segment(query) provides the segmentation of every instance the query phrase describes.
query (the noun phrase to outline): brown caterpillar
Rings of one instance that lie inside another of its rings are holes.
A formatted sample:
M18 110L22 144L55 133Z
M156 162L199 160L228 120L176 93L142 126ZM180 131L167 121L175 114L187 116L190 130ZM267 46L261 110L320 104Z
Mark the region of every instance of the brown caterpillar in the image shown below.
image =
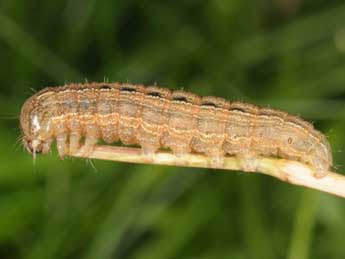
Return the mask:
M139 85L112 83L87 83L83 84L70 84L60 87L49 87L44 89L28 99L22 107L20 119L24 145L35 157L36 153L47 153L50 149L51 144L55 138L60 157L78 150L87 153L91 151L100 138L109 144L119 140L126 145L139 143L145 156L150 157L161 147L170 148L174 154L181 156L189 152L203 153L213 158L214 163L219 164L225 155L230 155L250 157L259 155L264 156L275 156L293 160L298 160L314 167L320 176L324 176L332 165L332 155L330 146L325 136L313 128L311 124L295 116L290 115L282 111L266 108L260 108L254 105L237 102L230 102L218 97L200 97L194 94L179 90L171 92L167 89L154 86L146 87ZM84 145L80 146L81 138L85 138Z

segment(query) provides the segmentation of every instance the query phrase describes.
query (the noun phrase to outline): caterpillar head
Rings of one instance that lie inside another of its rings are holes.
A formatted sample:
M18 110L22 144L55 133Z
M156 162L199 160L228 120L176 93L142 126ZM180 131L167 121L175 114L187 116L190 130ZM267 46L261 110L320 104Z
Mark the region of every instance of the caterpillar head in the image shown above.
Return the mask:
M50 148L50 144L47 137L50 131L50 125L49 114L46 110L45 106L42 104L41 100L36 97L38 95L34 95L26 101L23 105L21 110L20 121L20 125L23 137L22 138L25 149L32 154L34 159L36 158L36 154L40 153L44 153L48 152Z

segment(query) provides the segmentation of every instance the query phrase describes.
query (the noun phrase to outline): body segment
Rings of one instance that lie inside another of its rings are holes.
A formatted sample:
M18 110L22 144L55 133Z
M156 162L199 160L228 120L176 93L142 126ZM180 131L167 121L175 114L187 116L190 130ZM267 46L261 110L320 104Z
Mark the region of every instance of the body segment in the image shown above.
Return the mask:
M164 135L162 141L163 146L170 148L176 155L181 156L191 151L191 141L195 133L196 128L197 124L197 117L199 112L199 108L200 98L193 94L182 91L176 91L172 93L170 102L169 107L166 112L168 120L165 126L165 130Z

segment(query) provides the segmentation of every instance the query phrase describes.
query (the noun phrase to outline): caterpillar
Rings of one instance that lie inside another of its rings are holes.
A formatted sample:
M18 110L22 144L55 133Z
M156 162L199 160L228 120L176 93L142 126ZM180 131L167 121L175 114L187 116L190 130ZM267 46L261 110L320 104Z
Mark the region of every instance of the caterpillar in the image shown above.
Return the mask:
M20 121L24 146L34 157L39 153L47 153L50 149L52 143L55 139L58 152L61 158L68 154L79 151L87 153L92 151L100 139L109 144L120 141L125 145L140 144L144 156L151 157L159 148L169 148L176 156L182 156L190 152L201 153L212 158L215 164L221 163L225 155L250 157L255 156L279 157L287 159L300 161L314 167L321 177L325 175L332 165L332 153L329 143L324 135L318 131L308 122L282 111L269 108L261 108L251 104L236 102L230 102L222 98L210 96L200 97L194 94L180 90L173 91L155 86L149 86L115 83L86 83L84 84L69 84L58 87L48 87L38 92L25 101L21 110Z

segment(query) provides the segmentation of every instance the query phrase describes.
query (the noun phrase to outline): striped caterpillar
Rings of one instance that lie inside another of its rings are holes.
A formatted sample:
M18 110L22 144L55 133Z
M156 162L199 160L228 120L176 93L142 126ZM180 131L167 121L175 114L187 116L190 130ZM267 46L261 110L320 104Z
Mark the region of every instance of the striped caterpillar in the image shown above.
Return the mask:
M180 156L190 152L202 153L212 158L214 164L221 164L225 155L244 157L267 156L279 157L304 162L315 168L320 176L324 176L332 165L332 155L330 146L325 136L313 128L311 124L299 118L282 111L266 108L260 108L254 105L237 102L230 102L218 97L200 97L194 94L179 90L171 92L167 89L154 86L145 87L140 85L113 83L86 83L84 84L70 84L60 87L48 87L29 98L22 107L20 119L24 145L29 152L35 157L36 153L47 153L50 149L51 143L56 139L58 152L61 158L67 154L79 151L89 153L101 138L107 143L119 141L126 145L140 144L144 156L150 157L160 148L170 148L175 155ZM85 142L80 146L81 139Z

